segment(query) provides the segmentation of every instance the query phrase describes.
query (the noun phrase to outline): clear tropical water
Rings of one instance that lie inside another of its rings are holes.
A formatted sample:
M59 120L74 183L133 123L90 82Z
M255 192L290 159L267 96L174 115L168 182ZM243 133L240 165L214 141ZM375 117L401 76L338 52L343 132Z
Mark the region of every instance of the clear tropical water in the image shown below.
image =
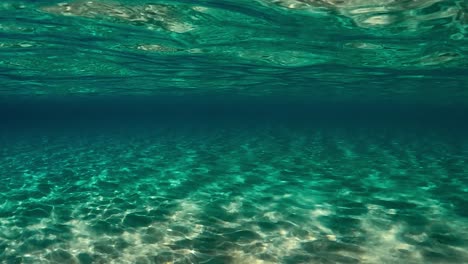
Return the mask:
M4 0L0 5L0 263L387 263L468 263L468 39L468 2L461 0L348 0L164 1L17 1Z

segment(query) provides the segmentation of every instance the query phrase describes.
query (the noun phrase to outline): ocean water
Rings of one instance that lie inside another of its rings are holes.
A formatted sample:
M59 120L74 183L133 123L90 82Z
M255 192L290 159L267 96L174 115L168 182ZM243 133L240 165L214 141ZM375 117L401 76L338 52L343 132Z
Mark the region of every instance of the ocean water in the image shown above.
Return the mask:
M468 3L463 0L236 0L169 1L119 0L84 1L6 0L0 1L0 263L179 263L243 264L350 263L376 264L385 263L468 263Z

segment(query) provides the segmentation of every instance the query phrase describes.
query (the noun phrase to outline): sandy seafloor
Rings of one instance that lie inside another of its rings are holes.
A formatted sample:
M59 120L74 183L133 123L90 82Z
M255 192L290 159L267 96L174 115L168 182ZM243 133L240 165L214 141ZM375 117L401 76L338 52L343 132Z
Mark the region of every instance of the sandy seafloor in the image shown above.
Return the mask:
M468 262L468 197L468 139L465 134L389 127L299 127L261 124L249 127L172 125L142 130L124 131L119 129L70 133L56 129L52 132L23 129L21 133L2 133L0 153L0 262L7 263L462 263Z

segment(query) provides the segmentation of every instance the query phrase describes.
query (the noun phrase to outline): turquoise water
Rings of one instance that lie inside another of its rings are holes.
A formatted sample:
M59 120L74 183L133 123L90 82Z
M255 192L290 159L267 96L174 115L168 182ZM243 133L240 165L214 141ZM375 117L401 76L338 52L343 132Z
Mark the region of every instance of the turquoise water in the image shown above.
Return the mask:
M31 1L3 0L0 6L0 68L2 77L1 94L26 95L36 94L59 95L67 94L94 95L216 94L261 96L270 95L322 98L331 101L356 100L387 100L400 102L463 103L468 102L466 73L468 48L467 32L468 6L464 0L352 0L348 1L328 0L181 1L106 0L96 1Z
M468 263L468 121L468 6L466 1L422 0L356 0L156 1L16 1L4 0L0 5L0 263L231 263L235 264L274 263Z

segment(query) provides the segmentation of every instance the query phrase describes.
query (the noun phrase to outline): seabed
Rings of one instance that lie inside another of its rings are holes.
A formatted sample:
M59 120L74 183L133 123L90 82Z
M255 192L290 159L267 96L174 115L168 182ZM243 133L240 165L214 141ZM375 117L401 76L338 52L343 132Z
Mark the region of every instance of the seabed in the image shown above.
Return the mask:
M274 128L265 126L250 130L217 128L200 130L167 128L129 135L109 134L3 136L0 163L1 184L0 227L0 257L4 263L462 263L468 261L466 216L468 161L468 140L463 137L447 139L435 133L416 135L400 132L313 128L308 129Z

